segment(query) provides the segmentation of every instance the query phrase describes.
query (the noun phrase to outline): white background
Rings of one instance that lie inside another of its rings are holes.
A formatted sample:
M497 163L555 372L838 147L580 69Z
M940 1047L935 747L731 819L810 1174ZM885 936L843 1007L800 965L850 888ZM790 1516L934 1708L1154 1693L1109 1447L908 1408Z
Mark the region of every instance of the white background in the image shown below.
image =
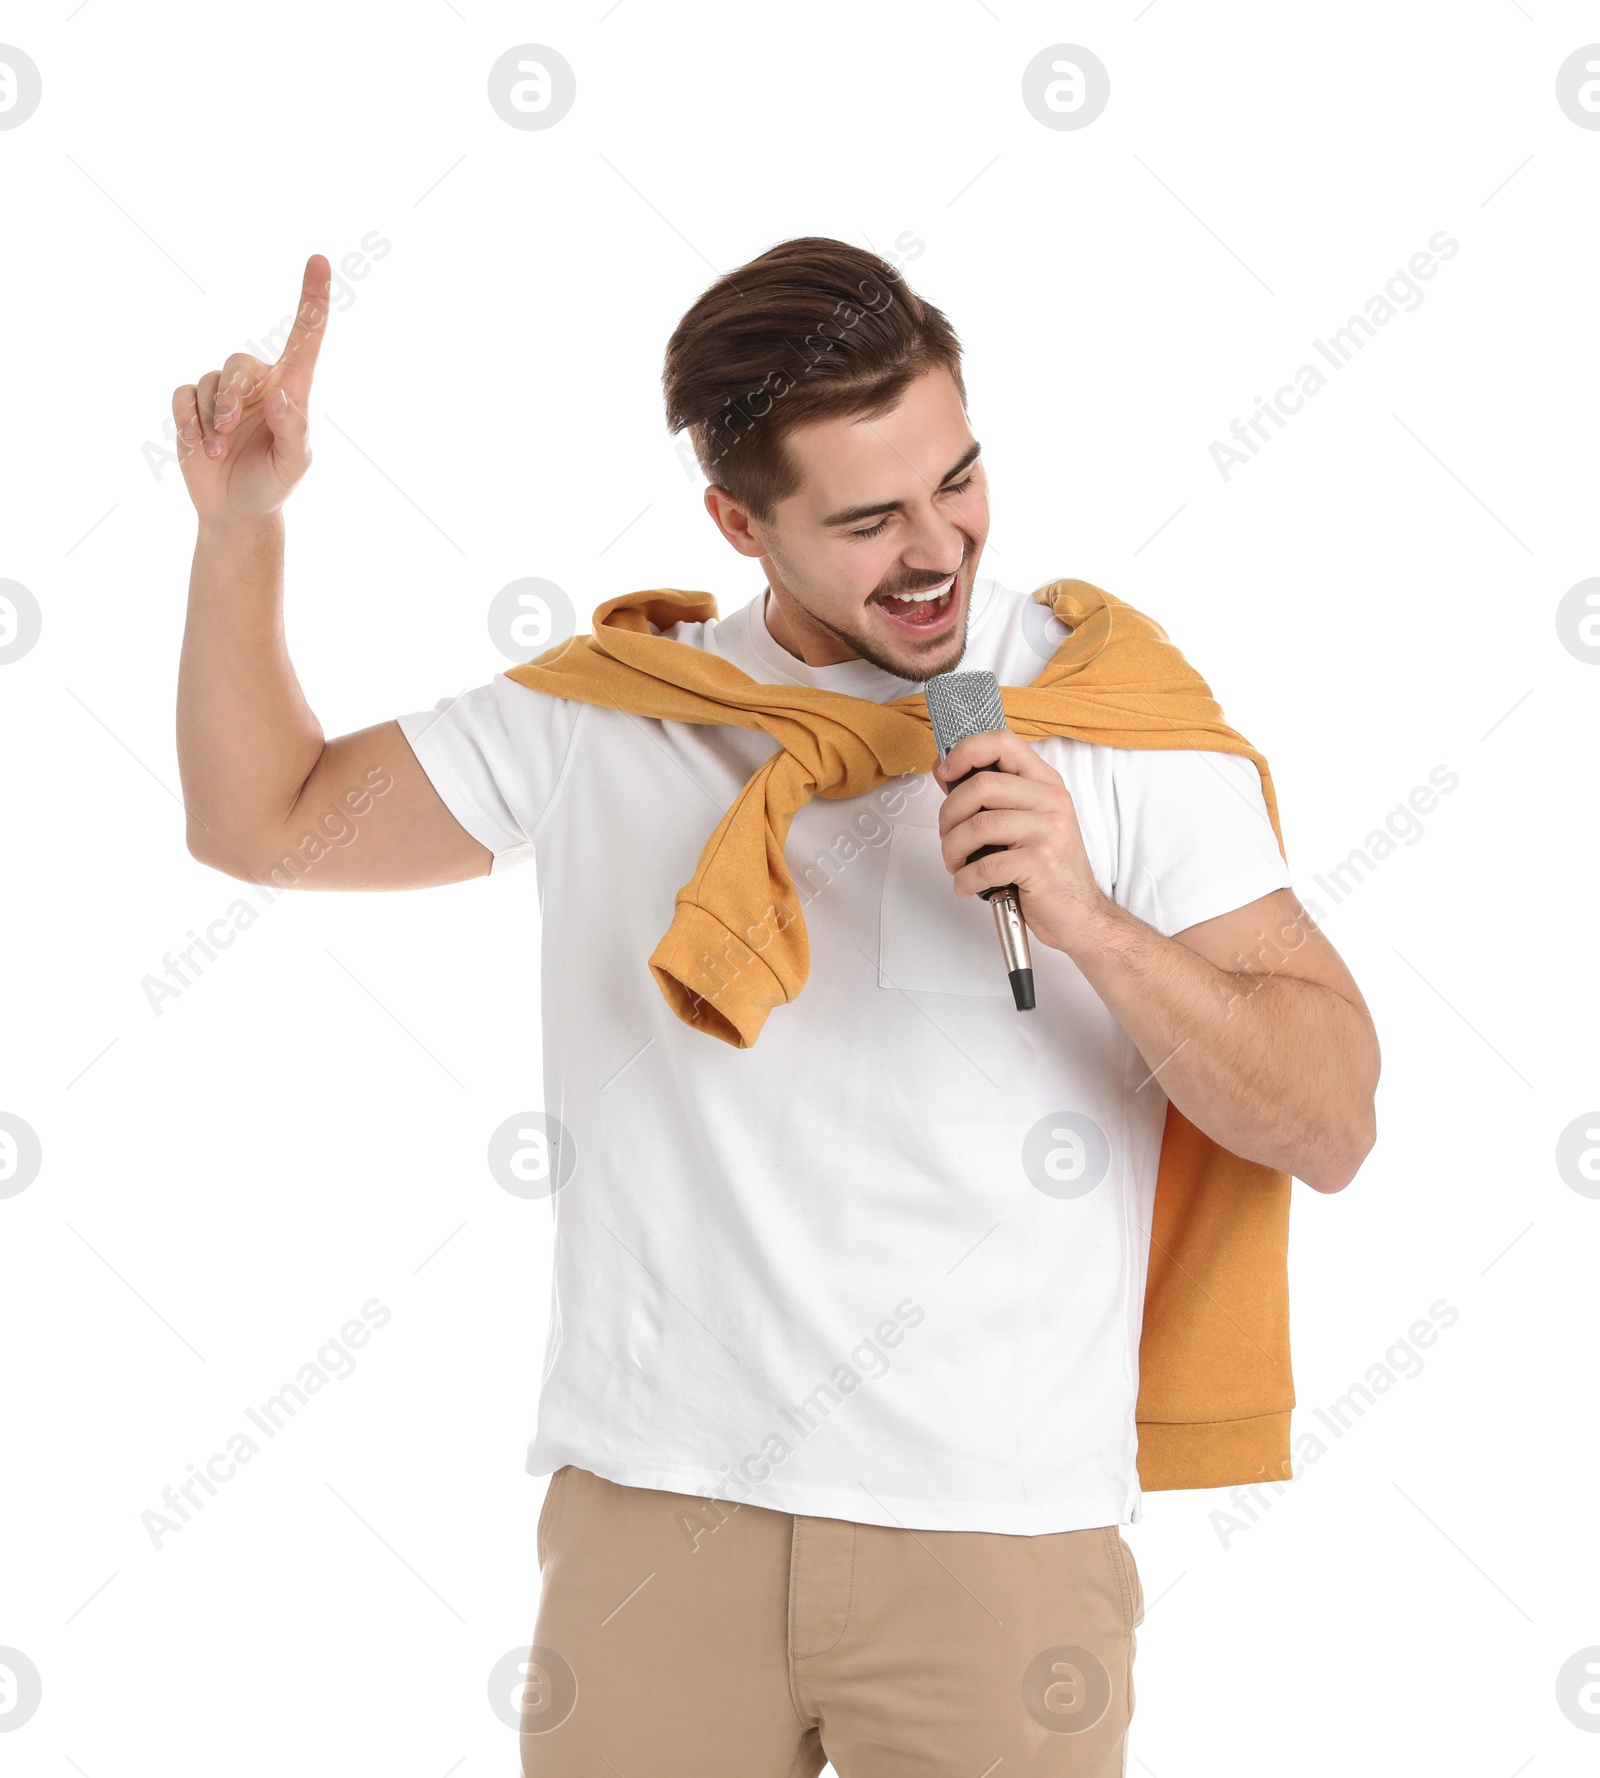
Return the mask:
M0 142L5 381L0 568L43 608L41 642L0 674L6 868L0 1106L39 1132L43 1171L0 1207L0 1332L4 1353L0 1637L42 1672L43 1706L0 1747L17 1776L209 1771L513 1772L517 1737L488 1708L489 1669L533 1629L540 1482L523 1474L548 1313L549 1211L500 1190L483 1160L490 1131L539 1099L534 872L418 894L284 896L158 1016L140 983L247 890L188 858L176 790L173 695L194 518L162 433L171 395L292 312L306 255L388 242L333 313L313 404L314 470L288 506L288 621L295 662L330 735L426 706L501 669L484 613L507 580L535 574L566 587L580 611L633 587L705 587L731 610L762 583L718 538L660 412L660 353L676 319L710 280L790 235L829 234L890 254L958 329L995 509L985 568L1015 588L1081 575L1158 617L1275 768L1291 864L1372 1003L1384 1047L1379 1147L1346 1194L1295 1193L1292 1260L1298 1435L1442 1298L1460 1320L1281 1496L1153 1495L1131 1536L1147 1595L1129 1773L1440 1771L1500 1778L1592 1772L1600 1745L1556 1708L1557 1669L1600 1637L1594 1470L1600 1205L1559 1176L1556 1137L1595 1105L1594 708L1600 673L1560 645L1556 603L1596 566L1595 225L1600 139L1557 107L1556 68L1600 33L1600 7L1543 0L1398 5L873 3L837 12L727 4L126 6L0 8L0 33L43 70L43 104ZM374 1296L393 1311L349 1378L333 1384L158 1551L140 1521ZM1226 482L1208 451L1442 228L1460 250L1345 370ZM510 129L485 99L490 64L524 42L553 44L577 70L577 104L549 131ZM1110 105L1084 130L1044 129L1020 102L1022 68L1051 43L1086 44L1110 69ZM1441 764L1461 783L1337 908L1314 885Z

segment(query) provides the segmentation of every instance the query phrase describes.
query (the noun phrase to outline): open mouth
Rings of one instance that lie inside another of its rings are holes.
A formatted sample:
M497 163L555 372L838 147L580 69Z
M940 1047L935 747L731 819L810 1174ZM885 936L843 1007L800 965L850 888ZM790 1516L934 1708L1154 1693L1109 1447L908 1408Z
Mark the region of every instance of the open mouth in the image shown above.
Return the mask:
M879 595L870 602L895 629L903 633L926 636L938 633L954 621L959 605L957 575L953 574L937 586L905 594Z

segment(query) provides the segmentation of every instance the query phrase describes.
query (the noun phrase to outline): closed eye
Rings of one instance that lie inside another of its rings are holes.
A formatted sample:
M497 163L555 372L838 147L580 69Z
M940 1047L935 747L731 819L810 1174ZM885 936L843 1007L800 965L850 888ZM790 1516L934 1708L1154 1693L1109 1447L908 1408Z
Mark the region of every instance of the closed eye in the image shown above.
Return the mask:
M878 535L886 528L888 521L887 516L874 526L853 531L851 535L864 539L869 539ZM972 486L976 478L976 472L970 473L960 482L950 485L941 491L958 494L964 492Z

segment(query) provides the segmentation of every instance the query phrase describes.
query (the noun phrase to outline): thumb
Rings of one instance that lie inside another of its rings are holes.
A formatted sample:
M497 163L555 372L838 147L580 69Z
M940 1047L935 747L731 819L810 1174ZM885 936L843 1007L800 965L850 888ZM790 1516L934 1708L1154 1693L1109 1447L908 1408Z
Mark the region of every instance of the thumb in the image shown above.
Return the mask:
M308 414L281 384L269 389L263 403L264 418L273 438L274 456L285 468L302 469L308 460Z

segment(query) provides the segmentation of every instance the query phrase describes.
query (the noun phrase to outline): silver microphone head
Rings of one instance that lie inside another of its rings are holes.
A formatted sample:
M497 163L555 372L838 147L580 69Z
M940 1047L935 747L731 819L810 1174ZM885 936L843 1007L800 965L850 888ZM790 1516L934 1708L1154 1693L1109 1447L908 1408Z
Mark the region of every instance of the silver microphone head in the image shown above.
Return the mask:
M987 670L964 670L936 675L925 682L924 691L939 756L942 761L957 744L972 734L1006 729L1008 725L996 675Z

